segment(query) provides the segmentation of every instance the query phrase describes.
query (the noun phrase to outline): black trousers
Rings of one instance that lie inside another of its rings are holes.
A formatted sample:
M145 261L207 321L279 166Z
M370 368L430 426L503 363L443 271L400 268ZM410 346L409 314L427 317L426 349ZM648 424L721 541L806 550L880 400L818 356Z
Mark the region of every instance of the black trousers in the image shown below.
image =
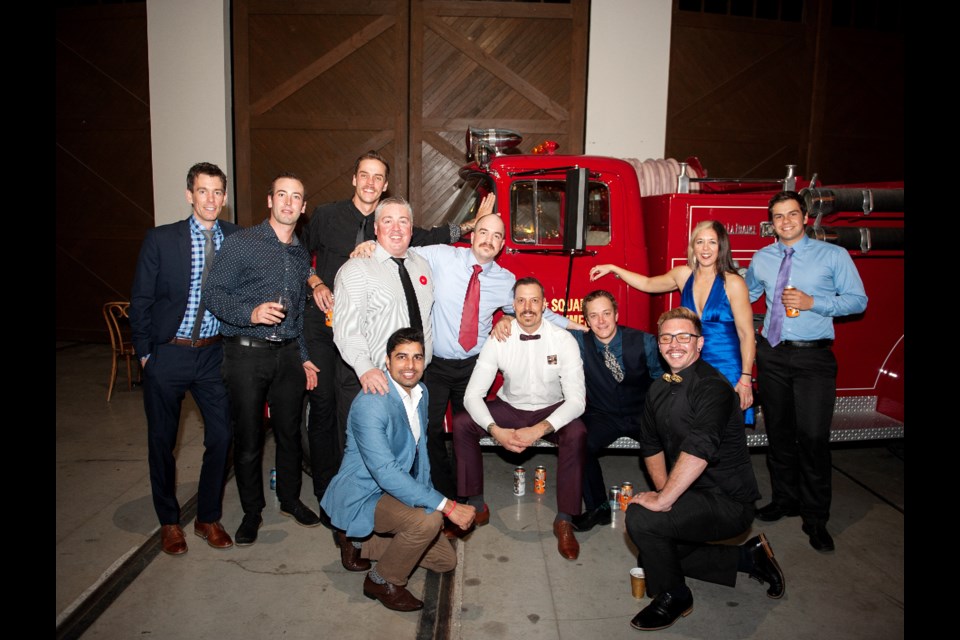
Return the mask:
M302 447L300 437L301 411L306 382L297 340L277 348L248 347L228 342L224 345L223 377L229 392L231 411L234 424L234 468L241 504L245 514L259 514L266 505L263 488L262 468L264 404L269 404L271 424L276 441L277 496L283 509L293 508L299 499L302 482Z
M448 402L452 404L452 413L456 414L464 410L463 401L465 390L476 363L477 355L463 360L441 358L434 355L422 378L429 392L428 419L427 433L428 437L427 447L431 469L431 477L433 485L442 495L449 496L456 496L456 457L448 448L449 435L444 430L443 422L445 417Z
M627 531L639 551L638 564L645 570L647 590L652 597L685 584L685 576L727 586L735 586L739 559L739 546L707 543L731 538L746 531L754 519L754 503L739 503L721 494L710 491L690 488L675 502L670 511L653 512L637 504L629 504L625 517Z
M220 343L196 348L168 344L158 345L148 361L143 373L144 406L147 421L148 459L154 507L161 525L178 524L180 519L180 505L176 496L176 467L174 454L180 423L182 401L189 390L199 408L204 424L204 449L198 489L197 520L210 523L220 520L227 462L232 432L228 396L220 370L223 357L223 347Z
M335 387L337 418L339 433L343 434L344 444L349 412L353 401L362 390L362 386L353 368L340 357L338 352L335 367Z
M788 510L798 509L805 524L825 524L829 518L832 494L832 470L829 437L836 395L837 362L831 348L796 348L781 344L773 349L765 339L759 338L757 352L758 380L768 441L767 464L770 473L773 502Z
M332 329L325 325L324 318L311 299L307 301L311 312L304 313L304 333L311 332L308 348L311 361L319 369L317 386L308 392L309 403L307 429L314 493L319 502L330 482L339 469L345 444L345 431L339 428L336 397L336 364L340 359L340 355L333 341Z
M615 415L588 411L581 417L587 428L586 454L583 481L584 512L593 509L609 499L599 460L599 456L605 448L622 436L632 437L639 442L640 434L639 415L634 419L623 418Z

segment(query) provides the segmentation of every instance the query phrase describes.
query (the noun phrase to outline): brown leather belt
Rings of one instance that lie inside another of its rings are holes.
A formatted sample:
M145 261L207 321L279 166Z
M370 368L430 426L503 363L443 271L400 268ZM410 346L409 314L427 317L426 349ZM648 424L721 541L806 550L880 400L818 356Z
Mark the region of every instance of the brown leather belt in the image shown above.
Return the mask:
M205 347L219 342L222 340L222 336L218 334L212 337L199 339L195 341L186 338L176 337L170 340L170 344L192 347Z

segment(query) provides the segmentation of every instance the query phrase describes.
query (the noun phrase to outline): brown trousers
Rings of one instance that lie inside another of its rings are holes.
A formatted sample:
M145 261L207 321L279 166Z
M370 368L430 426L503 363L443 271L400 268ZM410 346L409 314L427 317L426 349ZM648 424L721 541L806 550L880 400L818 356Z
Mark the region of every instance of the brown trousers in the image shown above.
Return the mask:
M443 521L442 515L438 510L426 515L423 508L411 508L385 493L377 503L374 516L374 534L363 543L361 556L378 562L376 569L378 574L388 582L401 586L405 585L410 575L418 565L440 573L455 569L457 562L456 553L450 541L440 533Z

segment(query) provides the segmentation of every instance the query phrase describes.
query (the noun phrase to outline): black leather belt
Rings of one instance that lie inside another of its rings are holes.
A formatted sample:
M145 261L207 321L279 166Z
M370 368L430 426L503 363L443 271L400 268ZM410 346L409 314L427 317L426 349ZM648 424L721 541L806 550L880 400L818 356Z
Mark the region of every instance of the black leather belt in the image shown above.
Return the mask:
M220 334L211 337L199 339L195 341L187 338L175 337L168 343L176 345L200 348L198 347L205 347L220 342L222 338Z
M834 341L831 339L819 339L821 340L804 341L784 340L779 343L781 345L792 348L827 348L832 346Z
M223 339L229 343L247 347L277 349L294 342L296 338L287 339L276 341L270 341L247 336L237 335L239 336L227 336Z

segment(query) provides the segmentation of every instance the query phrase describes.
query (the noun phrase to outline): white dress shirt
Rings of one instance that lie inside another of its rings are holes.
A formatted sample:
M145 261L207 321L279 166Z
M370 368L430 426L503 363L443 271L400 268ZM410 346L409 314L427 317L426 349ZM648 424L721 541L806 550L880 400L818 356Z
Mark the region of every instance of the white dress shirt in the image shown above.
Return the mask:
M495 422L484 401L498 370L503 372L504 382L496 396L516 409L532 411L563 402L547 419L556 431L584 413L586 398L583 366L577 341L566 331L544 321L534 333L541 335L540 339L522 341L519 336L523 332L515 318L511 324L511 334L506 341L487 340L480 352L476 365L465 392L464 405L473 420L481 427L488 430L491 423Z

